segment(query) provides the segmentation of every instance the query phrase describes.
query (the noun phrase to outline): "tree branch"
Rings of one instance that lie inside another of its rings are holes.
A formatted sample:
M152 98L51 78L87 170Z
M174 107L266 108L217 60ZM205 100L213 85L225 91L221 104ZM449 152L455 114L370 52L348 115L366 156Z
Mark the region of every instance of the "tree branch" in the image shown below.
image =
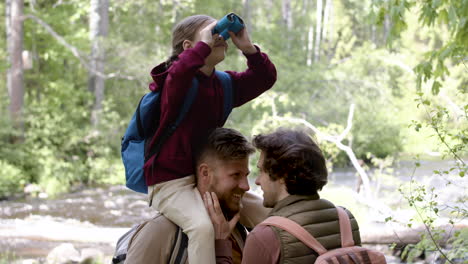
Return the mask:
M277 115L273 115L273 118L280 121L284 121L301 124L312 130L317 136L325 140L333 143L341 150L345 151L353 166L358 173L362 181L364 187L364 191L366 198L371 199L372 194L371 193L370 183L368 175L359 163L358 160L353 151L350 147L345 145L341 142L346 135L351 129L352 125L352 121L354 110L354 104L351 104L349 113L348 118L348 123L346 129L338 137L329 135L323 133L313 125L304 119L291 117L282 117Z
M352 127L353 116L354 114L355 105L353 104L351 104L350 107L349 114L348 112L347 126L343 132L341 133L337 139L337 141L342 141L350 131Z
M70 44L61 36L56 32L55 32L51 26L37 16L31 14L27 14L22 17L23 20L30 19L34 20L36 22L46 29L46 31L54 37L59 43L67 48L80 62L85 68L94 74L103 78L108 79L114 78L130 80L139 80L139 78L135 76L123 75L118 72L107 74L97 71L91 67L79 50L74 46Z

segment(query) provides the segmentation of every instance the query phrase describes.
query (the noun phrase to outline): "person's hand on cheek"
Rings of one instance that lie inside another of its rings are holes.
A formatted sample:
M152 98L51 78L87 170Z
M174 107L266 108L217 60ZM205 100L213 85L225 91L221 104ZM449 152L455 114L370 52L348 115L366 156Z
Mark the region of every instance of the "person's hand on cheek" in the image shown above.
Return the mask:
M206 192L203 196L204 203L214 227L215 235L215 239L227 239L230 235L232 231L235 227L240 217L240 213L238 213L228 222L225 217L221 209L217 196L214 192Z

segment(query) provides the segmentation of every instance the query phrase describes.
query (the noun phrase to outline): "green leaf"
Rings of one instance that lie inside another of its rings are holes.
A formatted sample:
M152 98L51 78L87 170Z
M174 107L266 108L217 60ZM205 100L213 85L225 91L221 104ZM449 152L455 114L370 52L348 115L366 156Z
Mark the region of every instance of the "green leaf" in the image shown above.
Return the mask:
M449 22L448 17L448 13L446 9L444 9L439 12L439 23L444 24L448 24Z
M452 46L448 46L450 47L446 47L440 52L439 59L443 60L449 56L450 55L451 55L453 49Z
M455 25L457 23L458 19L458 17L454 6L452 4L449 8L449 12L448 15L449 21L451 25Z
M441 87L443 86L439 83L441 82L435 81L432 86L432 87L431 91L433 95L437 95L440 91L440 87Z

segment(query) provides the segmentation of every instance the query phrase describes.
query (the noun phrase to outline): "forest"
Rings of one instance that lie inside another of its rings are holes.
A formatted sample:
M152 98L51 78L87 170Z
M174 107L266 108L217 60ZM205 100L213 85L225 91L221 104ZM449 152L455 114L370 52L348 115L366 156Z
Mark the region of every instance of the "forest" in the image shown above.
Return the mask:
M406 247L403 258L410 263L424 252L436 252L440 262L460 263L467 261L468 237L466 177L468 149L468 0L224 0L128 0L4 0L0 5L0 71L0 200L6 202L44 195L50 199L82 189L125 184L125 174L120 154L121 139L140 99L148 90L151 69L168 58L171 52L171 31L174 24L185 17L196 14L206 14L218 19L231 11L242 17L253 42L266 52L277 68L278 78L273 88L258 98L234 110L225 126L241 131L247 138L282 127L297 127L305 129L317 139L325 154L331 175L346 167L352 171L347 189L362 215L369 211L378 212L381 222L401 224L406 227L423 226L424 230L412 247ZM241 71L246 68L245 57L230 43L226 58L216 69ZM403 162L411 168L403 175L395 172ZM256 174L256 156L251 159L252 180ZM339 190L332 178L328 196ZM452 232L447 238L441 226L452 225ZM399 217L401 208L412 212L409 217ZM415 177L426 165L429 169L419 178ZM438 184L432 185L423 179L438 179ZM336 201L350 200L344 195Z

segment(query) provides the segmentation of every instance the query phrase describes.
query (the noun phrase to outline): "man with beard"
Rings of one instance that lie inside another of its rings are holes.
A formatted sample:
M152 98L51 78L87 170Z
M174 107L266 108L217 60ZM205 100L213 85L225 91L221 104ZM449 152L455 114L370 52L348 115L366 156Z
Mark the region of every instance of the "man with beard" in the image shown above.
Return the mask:
M340 226L337 209L334 204L325 199L320 198L318 193L327 182L327 171L325 159L319 147L306 132L287 129L279 129L271 134L257 135L253 140L254 146L261 151L258 163L259 174L255 182L263 190L264 206L272 209L268 216L280 216L296 222L315 238L327 250L341 248ZM274 226L258 225L249 233L243 253L242 263L247 264L307 263L314 263L318 254L297 238L286 231ZM216 198L217 194L205 193L204 200L215 228L216 250L229 252L229 248L220 248L230 244L221 242L230 235L229 231L235 224L227 221L220 212L218 202ZM345 210L350 219L352 236L355 245L360 245L361 241L357 222L354 217L349 211ZM224 258L220 263L232 263L228 258Z
M268 210L261 205L261 200L253 194L248 192L249 186L247 177L249 173L249 157L255 150L245 137L236 130L224 128L217 128L210 135L207 140L203 140L196 156L196 179L195 186L201 194L208 193L214 193L219 199L219 203L224 216L230 221L232 232L227 239L216 241L216 248L226 248L227 250L215 252L219 260L227 260L233 263L241 263L242 253L247 232L244 226L238 223L239 217L242 224L251 227L260 222L266 217ZM127 255L125 263L150 264L155 263L187 263L187 238L181 233L180 228L160 214L143 224L129 242ZM242 218L239 214L243 204ZM243 218L248 214L251 218ZM255 214L249 213L255 210Z

